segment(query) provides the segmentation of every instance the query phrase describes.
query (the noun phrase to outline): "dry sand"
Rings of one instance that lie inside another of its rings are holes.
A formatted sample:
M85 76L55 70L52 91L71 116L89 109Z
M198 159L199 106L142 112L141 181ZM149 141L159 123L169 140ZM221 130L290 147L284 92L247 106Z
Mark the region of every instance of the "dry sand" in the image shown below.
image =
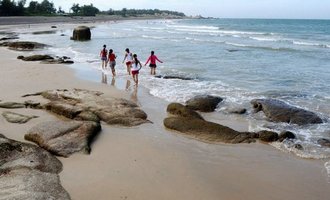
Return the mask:
M85 81L77 78L74 71L65 65L45 65L34 62L25 62L15 59L21 52L14 52L0 47L0 100L7 101L21 101L29 99L42 100L38 97L21 98L21 95L52 89L63 89L78 88L102 91L105 96L123 97L137 101L153 123L131 128L115 127L103 124L103 130L92 146L92 151L90 155L76 154L68 158L60 158L65 168L60 174L62 184L74 200L91 200L124 199L147 200L151 199L178 200L186 199L193 200L250 200L266 200L270 199L283 200L325 200L330 198L330 182L322 160L312 160L299 158L291 154L283 153L266 144L248 144L238 145L216 144L207 144L187 138L164 128L162 121L166 115L166 102L150 96L144 88L140 87L135 96L134 91L119 90L110 85ZM9 123L0 115L0 133L10 138L22 141L27 130L39 122L55 118L56 117L44 111L27 109L19 109L14 112L25 114L29 113L40 117L22 125ZM228 125L235 129L243 130L247 128L245 123L228 121L223 119L220 123ZM1 113L6 109L0 109ZM212 119L212 115L206 117Z

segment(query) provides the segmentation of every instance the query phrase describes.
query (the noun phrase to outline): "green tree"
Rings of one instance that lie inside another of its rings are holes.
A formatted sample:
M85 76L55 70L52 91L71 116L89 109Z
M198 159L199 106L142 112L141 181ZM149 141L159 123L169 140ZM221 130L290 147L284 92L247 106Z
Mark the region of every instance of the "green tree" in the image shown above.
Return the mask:
M15 11L15 2L10 0L2 0L0 3L0 15L3 16L9 16L14 15Z
M79 13L81 9L79 5L80 4L73 4L71 8L71 9L75 15L79 15L77 14Z
M29 4L28 9L27 7L27 12L30 14L34 14L38 13L38 7L39 3L36 1L31 1Z
M64 14L66 12L63 11L61 6L59 6L57 13L60 14Z
M120 14L124 17L126 17L127 13L127 8L123 8L121 12L123 12Z
M17 2L16 2L13 0L4 0L0 1L0 16L15 16L24 15L25 11L25 10L24 6L26 2L25 0L21 0Z
M41 13L46 14L55 14L56 12L56 8L55 8L53 3L48 1L49 0L43 0L40 5Z
M93 4L89 4L91 5L85 5L81 7L81 9L80 14L84 16L94 16L98 13L100 12L98 8L94 7Z
M26 0L22 0L18 1L16 8L16 14L19 15L25 15L25 10L26 10L24 6L25 6L26 2Z
M44 0L40 3L36 1L31 1L27 9L27 13L33 15L51 15L56 13L56 8L55 8L53 3L48 1L49 0Z

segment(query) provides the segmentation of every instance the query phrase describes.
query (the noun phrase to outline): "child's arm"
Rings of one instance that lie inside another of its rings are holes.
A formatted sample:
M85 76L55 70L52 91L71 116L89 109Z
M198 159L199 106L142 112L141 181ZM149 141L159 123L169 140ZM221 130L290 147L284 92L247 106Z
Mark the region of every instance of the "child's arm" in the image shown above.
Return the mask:
M160 61L156 55L155 58L155 59L161 63L163 63L161 60Z
M127 56L127 55L126 53L122 62L123 64L125 60Z
M144 66L146 66L151 59L151 57L150 55L147 61L146 61Z

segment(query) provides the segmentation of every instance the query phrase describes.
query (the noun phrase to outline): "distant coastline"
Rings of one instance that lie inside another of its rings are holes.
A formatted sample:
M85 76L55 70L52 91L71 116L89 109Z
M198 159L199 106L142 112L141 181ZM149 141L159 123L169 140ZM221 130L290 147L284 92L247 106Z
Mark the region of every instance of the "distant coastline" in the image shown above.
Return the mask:
M121 20L150 19L186 19L190 17L181 17L172 15L164 16L146 15L142 16L130 17L125 17L117 15L98 15L96 16L18 16L0 17L0 26L3 25L9 25L30 24L56 23L60 22L63 23L92 23L99 22L114 21Z

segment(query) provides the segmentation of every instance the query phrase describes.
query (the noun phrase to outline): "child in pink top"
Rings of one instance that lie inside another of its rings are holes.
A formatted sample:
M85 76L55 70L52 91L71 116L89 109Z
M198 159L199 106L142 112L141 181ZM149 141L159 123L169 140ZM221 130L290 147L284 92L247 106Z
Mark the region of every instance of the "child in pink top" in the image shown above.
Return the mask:
M154 75L156 74L156 66L157 68L156 61L157 61L161 63L163 63L162 61L158 59L156 55L154 55L154 51L151 51L151 54L146 62L144 66L146 66L150 60L150 63L149 67L151 68L151 73L149 74Z

